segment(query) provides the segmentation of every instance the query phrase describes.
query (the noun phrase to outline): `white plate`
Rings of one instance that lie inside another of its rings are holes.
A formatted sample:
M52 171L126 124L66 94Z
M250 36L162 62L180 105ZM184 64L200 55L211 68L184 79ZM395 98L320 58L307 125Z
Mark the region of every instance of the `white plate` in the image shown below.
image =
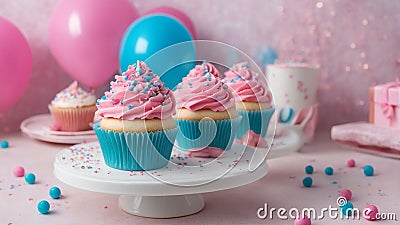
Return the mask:
M49 128L52 126L52 119L50 114L41 114L43 115L38 115L30 117L26 119L21 123L20 127L22 132L31 138L43 141L54 143L71 144L75 144L85 142L91 142L97 140L94 130L83 131L75 132L69 132L53 131Z

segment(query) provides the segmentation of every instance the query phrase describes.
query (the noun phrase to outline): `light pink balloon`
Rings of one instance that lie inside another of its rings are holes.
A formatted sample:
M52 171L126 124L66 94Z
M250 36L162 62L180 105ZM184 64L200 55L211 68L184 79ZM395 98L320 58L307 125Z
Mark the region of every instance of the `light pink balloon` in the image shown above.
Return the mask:
M7 20L0 17L0 112L4 112L15 104L22 95L28 84L32 72L33 64L32 54L28 42L16 26Z
M119 47L124 33L126 29L133 21L139 17L139 14L135 7L127 0L61 0L54 10L50 20L49 33L49 39L50 49L54 57L64 70L76 80L92 88L96 87L106 82L119 69Z
M193 38L193 40L196 40L197 39L194 25L190 18L184 13L181 11L172 7L166 6L160 6L150 10L143 14L145 15L156 14L160 14L170 16L176 19L182 23L189 31L191 34Z

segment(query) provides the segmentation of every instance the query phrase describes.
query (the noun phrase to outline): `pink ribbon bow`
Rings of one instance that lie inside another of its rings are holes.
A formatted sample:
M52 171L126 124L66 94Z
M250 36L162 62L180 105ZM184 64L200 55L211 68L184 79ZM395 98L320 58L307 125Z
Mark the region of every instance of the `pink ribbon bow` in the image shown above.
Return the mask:
M385 102L380 104L381 107L385 116L390 120L392 120L394 116L394 106L389 104L389 100L388 93L389 89L393 87L400 87L400 77L399 77L393 82L391 82L384 85L384 91L386 96L386 100Z

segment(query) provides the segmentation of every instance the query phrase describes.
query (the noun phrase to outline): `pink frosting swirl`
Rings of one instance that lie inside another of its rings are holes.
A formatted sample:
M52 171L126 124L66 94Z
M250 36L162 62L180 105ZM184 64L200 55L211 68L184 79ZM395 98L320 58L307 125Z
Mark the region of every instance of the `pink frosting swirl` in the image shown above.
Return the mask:
M194 111L205 109L211 110L217 112L226 110L235 107L233 95L231 91L225 83L217 76L213 73L220 74L212 64L204 63L202 65L198 65L193 69L189 73L176 88L174 92L175 96L177 96L177 108L185 108ZM208 70L203 68L208 67Z
M159 76L158 76L151 71L144 62L138 61L135 65L129 66L128 70L121 75L115 75L115 81L110 82L110 91L107 91L103 97L97 101L97 110L96 115L101 117L121 119L131 120L138 119L153 119L155 118L164 119L169 117L175 113L176 102L171 90L165 87Z
M251 71L246 62L242 62L234 65L229 71L225 72L225 76L224 81L233 89L236 102L237 101L250 102L271 103L272 99L271 92L268 90L267 85L264 80L260 79L258 76L258 74Z
M200 75L204 75L208 73L209 73L218 78L222 79L222 77L220 73L217 69L213 64L206 62L204 62L200 65L196 65L195 68L192 69L187 76L190 77L196 77Z

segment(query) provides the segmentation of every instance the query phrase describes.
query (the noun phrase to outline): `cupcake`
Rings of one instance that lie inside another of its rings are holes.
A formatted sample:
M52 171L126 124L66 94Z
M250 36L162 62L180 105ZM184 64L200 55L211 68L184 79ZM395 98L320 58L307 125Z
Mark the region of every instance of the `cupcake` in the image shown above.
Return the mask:
M238 114L242 116L242 119L235 137L241 140L244 136L247 141L249 135L254 136L260 136L259 140L262 142L261 137L265 137L270 120L275 110L275 108L271 106L272 97L271 92L268 90L266 82L262 79L248 67L247 63L242 62L234 65L229 71L225 72L225 81L233 91L235 99L235 102ZM257 146L257 142L253 142L252 146Z
M240 118L236 111L233 95L227 85L222 82L220 73L211 63L204 63L203 64L195 66L176 88L174 92L177 99L177 113L174 119L178 125L180 130L177 135L177 144L179 148L191 152L190 156L215 157L231 147L235 134L236 128L240 122Z
M144 62L138 61L135 65L129 66L128 70L121 75L115 75L115 81L110 82L110 90L106 92L102 98L98 100L96 115L101 118L100 122L93 127L99 140L100 145L106 165L113 168L123 170L132 170L136 171L157 169L166 166L170 158L177 131L172 115L175 113L176 102L171 90L165 87L159 76L153 73Z
M53 125L52 129L60 131L68 131L70 132L83 131L91 129L90 125L93 121L96 108L96 96L91 92L87 92L78 86L78 82L74 81L65 89L58 93L48 106L52 116L53 120Z

